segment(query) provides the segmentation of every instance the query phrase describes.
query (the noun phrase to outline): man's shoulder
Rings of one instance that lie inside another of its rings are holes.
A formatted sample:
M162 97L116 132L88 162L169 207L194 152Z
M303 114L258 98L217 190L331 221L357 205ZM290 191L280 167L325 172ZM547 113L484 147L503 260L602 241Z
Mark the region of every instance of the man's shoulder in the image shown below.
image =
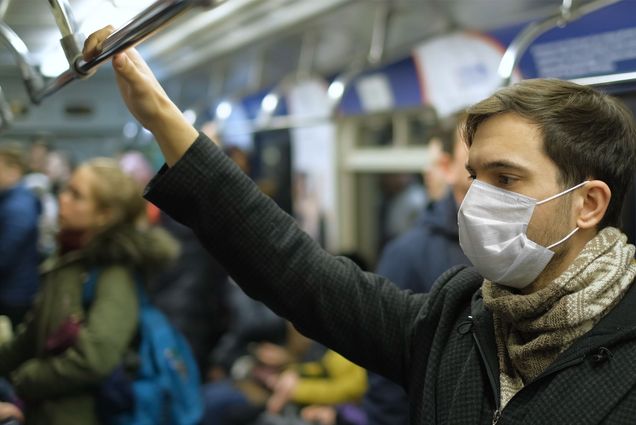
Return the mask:
M431 299L441 303L456 302L463 303L472 299L473 295L481 286L483 282L483 278L474 267L459 265L451 268L441 275L435 282L431 291Z

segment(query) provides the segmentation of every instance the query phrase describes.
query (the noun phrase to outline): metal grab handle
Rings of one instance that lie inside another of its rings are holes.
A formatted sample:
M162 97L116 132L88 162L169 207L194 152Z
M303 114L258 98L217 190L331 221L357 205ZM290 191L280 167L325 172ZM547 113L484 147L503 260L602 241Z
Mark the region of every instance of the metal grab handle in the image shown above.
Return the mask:
M501 78L501 86L508 86L511 82L514 70L523 55L531 43L541 35L546 32L556 27L563 27L568 23L597 10L615 3L621 0L597 0L573 9L570 0L563 0L563 4L559 13L552 16L540 22L531 23L518 34L508 47L503 55L498 68L498 73Z
M68 0L48 0L51 7L52 13L61 35L60 41L70 67L80 58L83 45L85 40L83 35L79 31L79 27L71 8Z
M113 32L104 42L100 53L89 61L79 60L75 62L73 66L48 84L35 98L34 102L38 103L48 96L54 93L72 81L90 75L98 65L109 59L115 54L140 43L178 15L191 8L197 6L215 7L226 0L158 0L138 14L122 27Z
M13 113L10 105L6 99L4 92L0 86L0 130L7 128L10 126L14 119Z
M95 57L88 61L80 60L75 65L76 71L85 76L101 63L110 58L115 54L139 43L177 16L189 8L202 3L201 1L193 0L158 0L132 19L122 27L113 32L103 43L101 53Z
M344 98L345 93L352 82L367 66L375 67L379 65L384 58L384 54L386 49L387 36L390 25L393 12L393 7L388 3L378 3L375 12L369 49L365 59L358 58L353 60L345 71L336 76L328 88L328 97L331 102L330 106L332 115L337 114L339 108Z
M72 36L78 31L78 26L73 14L70 6L67 0L48 0L56 23L61 33L62 37Z

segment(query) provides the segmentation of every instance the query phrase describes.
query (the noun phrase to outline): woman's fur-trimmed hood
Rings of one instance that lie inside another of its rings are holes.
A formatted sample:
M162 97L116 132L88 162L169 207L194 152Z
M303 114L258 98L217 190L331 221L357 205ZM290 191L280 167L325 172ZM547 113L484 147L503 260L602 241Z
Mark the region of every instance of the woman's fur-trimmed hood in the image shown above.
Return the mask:
M130 226L113 228L99 235L85 248L83 257L89 264L98 265L120 264L132 267L146 274L152 274L164 269L172 263L178 255L180 250L179 243L166 230L156 227L141 230Z

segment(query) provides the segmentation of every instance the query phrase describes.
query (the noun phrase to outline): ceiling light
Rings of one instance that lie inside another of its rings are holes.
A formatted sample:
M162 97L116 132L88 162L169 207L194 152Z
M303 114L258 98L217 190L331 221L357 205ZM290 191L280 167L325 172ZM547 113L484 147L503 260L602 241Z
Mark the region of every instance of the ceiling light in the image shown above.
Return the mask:
M217 106L216 111L216 117L220 120L224 120L230 117L230 116L232 112L232 104L227 101L223 101Z

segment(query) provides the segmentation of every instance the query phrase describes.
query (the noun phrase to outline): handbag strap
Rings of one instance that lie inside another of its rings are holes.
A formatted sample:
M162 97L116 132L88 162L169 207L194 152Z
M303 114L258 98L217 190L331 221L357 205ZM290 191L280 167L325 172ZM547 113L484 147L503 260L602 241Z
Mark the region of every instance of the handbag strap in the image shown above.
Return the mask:
M82 301L83 306L86 311L90 306L94 300L96 291L97 281L100 270L98 267L93 267L89 272L83 286Z

